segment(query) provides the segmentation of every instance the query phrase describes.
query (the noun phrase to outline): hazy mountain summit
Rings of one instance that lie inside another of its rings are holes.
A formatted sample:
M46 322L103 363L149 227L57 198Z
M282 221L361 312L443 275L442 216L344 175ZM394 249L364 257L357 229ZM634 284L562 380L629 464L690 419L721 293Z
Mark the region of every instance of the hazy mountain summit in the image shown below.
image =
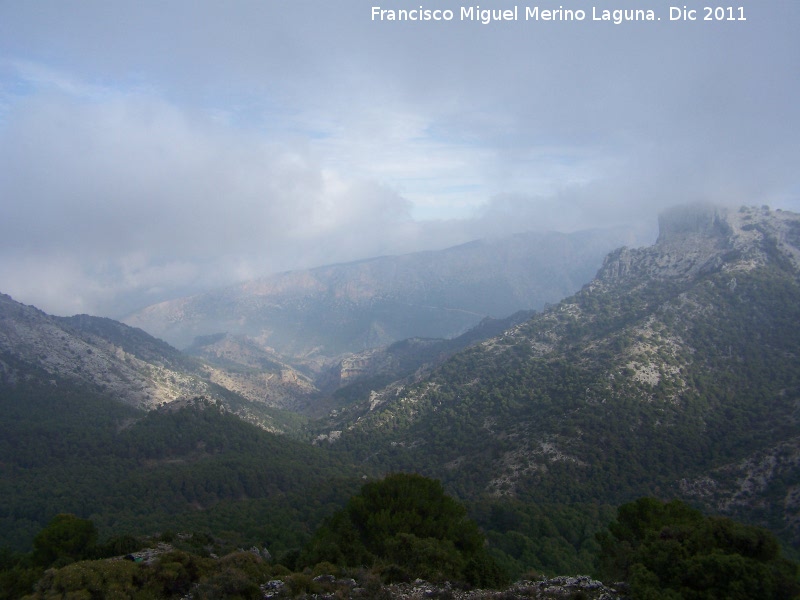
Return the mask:
M223 333L246 335L262 347L296 359L315 357L328 358L372 348L412 337L448 338L462 333L488 316L504 317L523 309L540 308L575 291L593 276L608 251L632 240L631 233L623 230L595 230L569 234L549 233L526 233L498 239L479 240L448 249L384 257L279 274L203 294L153 305L126 317L124 322L141 328L181 348L190 345L195 337Z
M745 207L735 210L707 205L686 205L672 208L659 215L659 236L654 246L636 249L622 248L608 255L598 276L604 282L620 282L643 277L653 277L659 279L687 279L719 269L747 271L765 265L770 258L782 257L796 267L800 266L800 231L797 214L784 211L772 211L767 207Z

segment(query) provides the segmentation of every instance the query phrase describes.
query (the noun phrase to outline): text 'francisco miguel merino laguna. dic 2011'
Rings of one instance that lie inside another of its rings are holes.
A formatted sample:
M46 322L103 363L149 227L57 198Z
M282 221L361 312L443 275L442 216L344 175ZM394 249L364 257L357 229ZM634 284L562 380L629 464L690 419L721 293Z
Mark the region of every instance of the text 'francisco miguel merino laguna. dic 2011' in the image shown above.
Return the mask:
M407 9L385 9L378 6L371 6L371 20L376 21L409 21L413 22L426 21L432 22L451 21L472 21L484 24L506 21L597 21L618 24L630 21L659 21L663 19L653 9L599 9L593 6L588 10L559 7L543 9L538 6L514 7L502 9L486 9L476 5L457 9L428 9L423 6ZM690 9L686 7L670 6L664 16L670 21L745 21L744 7L705 6L699 9Z

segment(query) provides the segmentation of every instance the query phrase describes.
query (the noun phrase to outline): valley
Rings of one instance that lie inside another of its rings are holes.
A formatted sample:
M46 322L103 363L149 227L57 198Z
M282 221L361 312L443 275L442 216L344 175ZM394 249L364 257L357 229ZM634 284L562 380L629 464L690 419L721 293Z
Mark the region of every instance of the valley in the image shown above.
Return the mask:
M415 473L439 481L446 492L463 503L485 537L491 560L516 578L531 570L551 576L593 571L615 509L644 497L682 501L704 512L773 531L790 557L800 552L800 472L798 418L800 396L800 215L761 207L730 209L702 205L677 207L661 215L659 239L651 246L608 251L581 287L536 305L508 304L510 311L493 313L484 302L490 295L507 296L509 288L478 277L456 291L451 278L442 279L452 296L422 317L423 293L411 312L395 312L398 290L408 287L409 275L401 270L392 300L378 300L376 274L392 261L324 268L161 305L126 319L183 342L183 352L136 327L92 316L56 317L0 296L0 456L0 522L6 547L25 552L37 531L59 513L68 512L95 523L101 536L148 535L168 529L220 537L239 545L262 545L287 568L294 568L315 532L364 484L394 473ZM476 304L441 312L458 295ZM417 277L428 286L436 268ZM468 320L453 320L444 313L471 314Z

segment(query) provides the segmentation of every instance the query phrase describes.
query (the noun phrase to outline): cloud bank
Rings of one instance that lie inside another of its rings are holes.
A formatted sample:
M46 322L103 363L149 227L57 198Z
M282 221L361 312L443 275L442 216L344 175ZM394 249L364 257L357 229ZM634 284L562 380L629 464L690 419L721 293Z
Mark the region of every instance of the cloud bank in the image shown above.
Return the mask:
M567 230L623 224L652 228L662 207L695 200L799 209L797 115L800 45L791 27L800 20L800 4L775 0L744 3L746 22L669 22L666 1L647 2L663 21L614 24L589 22L393 23L371 21L369 6L357 1L230 2L11 2L0 5L0 291L58 314L85 312L118 316L145 304L281 270L452 245L478 237L531 229ZM643 7L641 2L617 2L615 6Z

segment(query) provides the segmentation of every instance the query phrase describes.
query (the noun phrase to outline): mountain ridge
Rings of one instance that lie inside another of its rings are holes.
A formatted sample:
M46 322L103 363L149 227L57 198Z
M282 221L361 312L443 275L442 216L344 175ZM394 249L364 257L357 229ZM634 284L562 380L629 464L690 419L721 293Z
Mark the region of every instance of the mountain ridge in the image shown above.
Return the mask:
M185 388L168 384L166 380L176 372L172 369L182 362L177 351L143 332L124 326L139 342L146 340L150 345L149 359L157 361L150 363L127 351L133 349L132 337L121 345L115 345L97 334L98 326L112 324L110 328L120 332L114 321L85 316L63 318L50 316L36 308L18 303L3 293L0 297L0 364L6 381L14 382L21 372L11 364L21 362L37 366L51 375L81 381L101 389L106 389L124 403L138 407L151 407L179 396L205 392L198 382L187 381ZM95 331L82 330L83 325ZM148 365L153 371L146 373ZM126 336L117 336L121 341Z
M582 564L610 507L644 495L691 500L696 506L771 528L788 544L800 549L800 410L800 262L800 215L747 206L737 211L700 207L678 209L662 218L663 233L651 248L614 250L600 266L596 277L575 294L516 323L487 321L462 340L409 339L377 352L340 359L338 392L347 395L322 423L309 423L300 438L317 442L316 456L331 453L336 465L358 465L349 475L412 471L442 480L448 492L469 503L495 549L504 553L513 570L541 564L552 570ZM239 383L286 366L248 338L225 334L199 340L195 351L219 362L198 362L143 332L115 322L86 316L52 317L3 296L0 300L0 398L8 415L5 441L21 467L0 463L6 493L41 523L44 494L15 495L15 468L48 467L52 457L80 473L81 462L100 442L112 444L153 426L160 434L144 445L136 499L115 490L114 501L124 508L133 500L144 512L146 482L160 480L176 510L211 510L226 523L234 523L228 509L243 510L239 524L251 531L259 519L244 506L260 509L247 498L255 480L240 475L218 451L214 424L186 437L185 422L230 417L231 407L248 420L257 421L256 404L218 387L207 369L223 369L226 360L241 369ZM220 397L198 413L190 388L166 405L144 403L152 417L107 407L116 397L105 379L93 382L88 375L98 361L121 382L128 371L115 372L117 353L125 359L118 369L151 365L132 379L136 393L170 375L185 361L197 369L188 379ZM45 402L67 402L72 431L66 444L51 433L64 426ZM96 409L95 421L106 419L101 438L83 427L82 416ZM35 400L42 419L17 432L14 419L23 419ZM72 490L71 472L51 468L47 474L59 485ZM186 477L187 489L161 479L160 469ZM20 541L34 524L10 519ZM81 491L70 498L69 510L81 508ZM274 474L280 480L293 477L290 470ZM205 511L185 522L200 523ZM47 497L49 511L60 500ZM125 447L114 450L129 461ZM39 486L32 471L26 481ZM235 451L237 440L225 441Z
M13 386L21 381L35 379L48 380L53 387L67 381L71 385L84 385L114 401L144 410L152 410L161 405L196 397L204 397L228 408L243 418L271 431L284 432L297 426L295 417L283 413L260 398L243 396L213 365L183 353L144 331L107 318L82 315L67 317L51 316L36 308L19 303L8 295L0 294L0 383Z
M565 234L519 234L506 238L475 241L444 250L375 258L284 273L251 281L204 294L156 304L123 318L123 322L140 327L178 347L188 347L196 336L221 333L244 334L264 348L295 359L328 361L346 353L352 353L414 337L454 337L475 325L485 316L504 317L519 310L536 309L577 289L594 274L606 252L632 238L626 230L597 230Z

